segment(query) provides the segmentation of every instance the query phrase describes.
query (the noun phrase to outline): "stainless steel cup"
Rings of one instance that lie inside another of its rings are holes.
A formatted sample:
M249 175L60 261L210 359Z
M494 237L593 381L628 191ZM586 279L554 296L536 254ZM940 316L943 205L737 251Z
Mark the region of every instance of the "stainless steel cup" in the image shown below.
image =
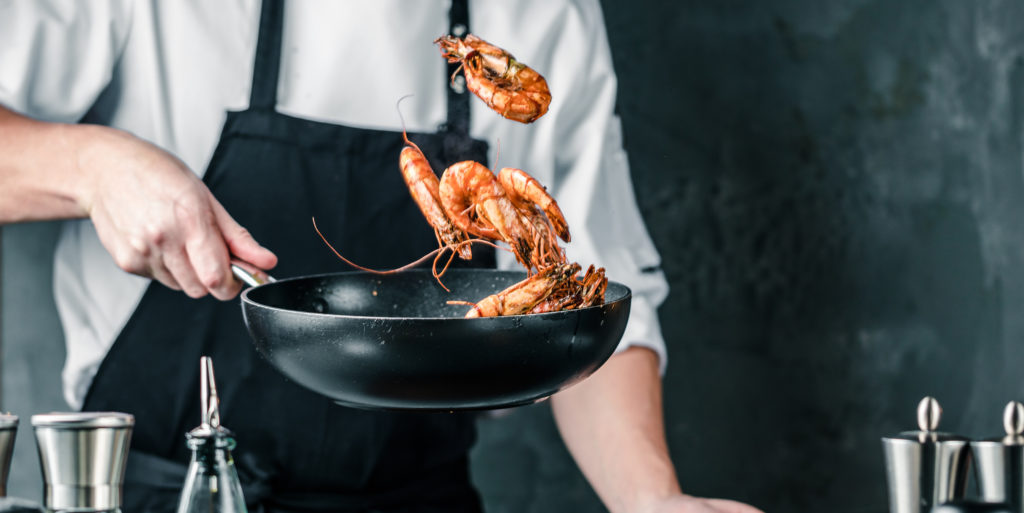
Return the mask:
M0 414L0 497L6 497L7 493L6 488L17 431L19 419L16 415L6 414Z
M927 397L918 405L918 431L903 432L896 436L882 438L885 455L889 497L890 513L928 513L932 507L963 498L965 494L970 463L969 440L965 437L936 431L941 415L941 408L935 398Z
M1006 436L971 442L971 447L977 462L978 487L981 498L988 502L1005 502L1017 513L1024 513L1024 435L1024 406L1019 402L1011 401L1004 410L1003 422Z
M112 412L76 412L34 415L32 419L42 470L44 485L44 506L51 511L92 512L117 510L121 503L124 471L134 419L132 415Z

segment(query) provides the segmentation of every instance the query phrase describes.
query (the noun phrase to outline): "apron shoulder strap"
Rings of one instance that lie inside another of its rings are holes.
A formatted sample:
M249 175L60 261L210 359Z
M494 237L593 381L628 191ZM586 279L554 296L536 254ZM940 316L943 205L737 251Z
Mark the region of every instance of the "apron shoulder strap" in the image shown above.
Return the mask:
M283 0L263 0L262 5L250 100L250 109L273 110L276 104L276 98L279 73L284 9Z
M459 136L468 136L470 116L469 96L466 89L464 78L460 75L455 82L450 82L447 89L448 117L445 131L453 132ZM452 0L449 13L449 34L458 37L463 37L470 33L468 0ZM459 63L448 63L446 80L450 80L458 67Z

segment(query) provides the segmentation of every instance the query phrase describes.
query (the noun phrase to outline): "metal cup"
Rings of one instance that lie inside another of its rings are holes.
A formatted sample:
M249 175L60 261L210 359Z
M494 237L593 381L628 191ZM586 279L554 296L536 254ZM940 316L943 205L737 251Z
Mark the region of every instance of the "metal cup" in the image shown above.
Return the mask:
M882 438L885 455L889 497L890 513L928 513L932 507L963 498L965 494L970 463L969 440L964 437L936 431L941 415L941 408L935 398L927 397L918 405L918 423L920 430L901 433L897 436Z
M16 415L6 414L0 414L0 497L6 497L7 493L6 489L17 431L19 419Z
M989 502L1005 502L1017 513L1024 513L1024 435L1024 406L1020 402L1012 401L1005 407L1003 422L1006 436L971 442L971 447L977 462L978 483L979 493L982 499Z
M112 412L77 412L34 415L32 420L40 458L44 484L44 506L51 511L95 512L117 510L121 504L124 471L134 419L132 415Z

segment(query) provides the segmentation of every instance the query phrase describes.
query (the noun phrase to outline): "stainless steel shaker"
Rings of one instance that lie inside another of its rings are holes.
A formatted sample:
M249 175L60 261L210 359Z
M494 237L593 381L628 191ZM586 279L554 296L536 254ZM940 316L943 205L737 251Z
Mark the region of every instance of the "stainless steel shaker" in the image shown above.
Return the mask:
M932 507L964 497L970 463L969 440L965 437L937 431L941 415L941 407L933 397L926 397L918 404L917 417L919 430L903 432L896 436L882 439L885 454L890 513L928 513Z
M94 512L119 510L121 503L124 471L134 419L132 415L113 412L75 412L33 415L32 419L42 470L44 485L44 506L50 511Z
M978 487L981 498L988 502L1006 502L1014 512L1020 513L1024 512L1024 434L1024 405L1016 401L1011 401L1004 410L1003 421L1005 436L971 442L971 447L977 462Z
M19 419L16 415L6 414L0 414L0 497L6 497L6 489L17 431Z

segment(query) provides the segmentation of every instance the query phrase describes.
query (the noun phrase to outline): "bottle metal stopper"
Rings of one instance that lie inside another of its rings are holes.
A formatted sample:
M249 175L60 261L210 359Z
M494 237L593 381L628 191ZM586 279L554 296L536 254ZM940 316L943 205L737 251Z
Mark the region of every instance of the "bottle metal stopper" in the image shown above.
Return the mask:
M219 397L217 392L212 359L204 355L200 360L200 394L201 424L187 434L191 437L209 437L221 434L230 434L229 430L221 426L219 410Z

